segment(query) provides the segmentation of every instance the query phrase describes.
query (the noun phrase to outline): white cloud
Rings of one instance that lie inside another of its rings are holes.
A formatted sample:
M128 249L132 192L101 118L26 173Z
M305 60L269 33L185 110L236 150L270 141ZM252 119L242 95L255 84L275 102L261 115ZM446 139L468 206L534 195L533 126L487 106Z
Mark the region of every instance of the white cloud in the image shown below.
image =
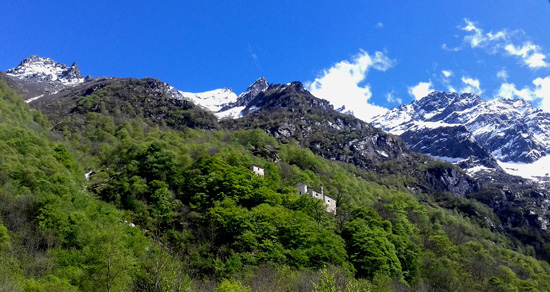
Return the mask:
M255 66L259 68L259 62L257 54L254 51L251 45L252 44L248 44L248 49L250 56L252 59L255 65Z
M432 82L430 81L428 82L420 82L416 85L414 86L408 87L408 91L409 95L414 96L416 100L420 100L422 98L426 96L430 93L434 91Z
M461 80L464 84L464 86L461 90L462 93L473 93L479 95L481 95L483 92L480 87L480 83L478 79L476 79L468 77L463 76Z
M516 94L517 90L515 86L515 84L505 83L503 83L500 88L497 94L497 98L504 98L509 99L513 98Z
M462 30L470 32L473 32L473 34L469 35L464 38L465 41L469 42L471 47L474 48L480 46L480 45L483 41L483 37L482 30L476 27L473 22L469 21L470 20L465 19L465 21L467 25L466 26L461 28Z
M370 122L372 121L374 117L379 116L385 114L388 110L389 109L383 107L367 103L365 105L361 105L361 109L359 110L354 110L352 109L354 116L364 121Z
M540 52L541 48L537 45L533 44L530 42L525 42L520 46L516 46L512 44L508 44L505 48L506 52L511 55L519 57L522 62L530 68L536 69L538 68L549 67L549 63L545 62L546 56Z
M540 101L539 105L544 111L549 112L550 112L550 76L548 76L544 78L538 78L533 81L533 83L536 87L534 91L536 97L540 99Z
M495 33L491 32L486 33L473 22L464 18L466 25L460 29L469 33L463 37L463 42L473 48L483 48L490 54L500 53L506 56L513 56L519 59L520 62L532 69L546 68L550 68L550 63L546 61L548 56L543 53L541 47L526 39L524 31L515 31L501 30ZM461 49L460 47L453 49L449 49L445 43L441 48L448 51L457 51Z
M488 33L483 33L483 30L477 27L474 22L467 19L464 19L466 26L461 28L464 31L470 32L472 33L464 37L464 41L470 44L471 47L474 48L478 47L497 46L500 41L504 41L508 39L509 34L506 30L502 30L495 33L490 32Z
M535 95L533 91L527 88L524 88L520 90L517 89L515 84L507 83L503 83L500 88L498 92L498 96L501 97L510 99L516 97L518 97L528 101L534 100L535 99Z
M441 79L443 84L444 84L449 92L456 92L455 88L451 85L450 77L454 75L454 73L450 70L442 70L441 73L443 75Z
M528 101L532 101L545 111L550 113L550 76L543 78L539 77L532 82L534 86L533 88L525 87L520 90L516 88L516 85L512 83L503 83L498 91L497 95L498 97L511 98L517 97Z
M346 106L346 108L352 110L357 117L367 121L374 116L387 111L385 108L369 104L368 101L371 98L372 94L369 84L362 85L366 78L368 71L372 69L384 71L392 67L394 62L381 52L376 52L373 56L362 50L358 54L353 57L351 61L345 60L335 64L331 68L323 70L321 74L312 82L306 82L305 86L313 95L328 100L336 107Z
M452 52L457 52L461 50L462 49L461 47L449 48L447 44L445 43L443 44L442 44L441 48L444 50Z
M403 104L402 99L394 96L394 92L392 91L393 92L386 93L386 101L389 103L394 103Z
M382 22L378 22L376 26L376 28L383 28L384 26Z
M510 77L509 76L507 72L506 69L501 69L503 70L498 71L496 77L504 81L508 81L506 80Z

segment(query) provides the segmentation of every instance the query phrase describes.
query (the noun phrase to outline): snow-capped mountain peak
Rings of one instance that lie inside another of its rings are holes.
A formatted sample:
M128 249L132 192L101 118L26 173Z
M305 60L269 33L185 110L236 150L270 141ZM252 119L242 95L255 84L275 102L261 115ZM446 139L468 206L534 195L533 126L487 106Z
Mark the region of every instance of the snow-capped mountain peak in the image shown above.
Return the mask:
M42 83L58 84L64 86L75 86L85 81L81 74L80 70L75 62L70 66L59 63L49 58L42 57L34 55L24 59L17 67L7 70L6 74L21 80L32 81Z

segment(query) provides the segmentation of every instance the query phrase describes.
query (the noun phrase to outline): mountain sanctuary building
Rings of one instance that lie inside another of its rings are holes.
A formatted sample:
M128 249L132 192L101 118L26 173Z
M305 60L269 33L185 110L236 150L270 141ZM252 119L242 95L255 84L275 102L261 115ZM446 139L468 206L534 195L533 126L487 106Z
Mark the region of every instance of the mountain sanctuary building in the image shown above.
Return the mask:
M336 200L324 194L323 186L320 187L320 192L317 192L311 189L308 189L308 186L306 184L299 182L295 187L300 195L307 194L312 197L323 201L326 207L326 211L332 214L336 214ZM250 170L254 173L259 176L264 176L265 172L264 168L254 165L250 166Z
M300 195L307 194L312 197L321 200L325 203L326 209L326 211L332 214L336 214L336 200L324 194L322 185L320 188L320 192L317 192L311 189L308 189L308 187L306 184L299 182L295 187Z
M256 175L261 176L263 177L264 175L264 168L258 167L260 166L252 165L250 168L250 170L256 174Z

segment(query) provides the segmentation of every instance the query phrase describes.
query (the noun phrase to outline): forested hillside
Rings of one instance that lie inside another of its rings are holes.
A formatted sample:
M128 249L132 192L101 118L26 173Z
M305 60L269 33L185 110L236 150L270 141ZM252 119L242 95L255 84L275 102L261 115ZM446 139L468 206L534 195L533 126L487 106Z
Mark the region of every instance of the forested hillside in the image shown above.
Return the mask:
M63 125L53 124L38 110L31 110L4 82L0 85L0 291L404 291L550 291L550 264L542 259L547 246L533 247L522 242L519 236L532 236L527 229L510 235L497 227L504 224L489 207L477 201L443 191L430 195L408 190L405 183L416 179L405 175L394 160L379 166L380 173L359 168L351 164L324 159L291 139L284 144L259 129L239 130L220 130L204 112L196 116L189 112L185 113L186 126L174 127L156 120L155 115L131 114L117 110L106 95L96 94L69 113L79 120L76 126L66 119ZM300 181L315 189L322 187L338 202L337 216L327 213L320 200L296 194L294 187ZM425 171L442 169L441 162L413 154ZM257 176L248 169L252 164L265 168L265 176ZM200 127L205 120L214 125L205 130Z

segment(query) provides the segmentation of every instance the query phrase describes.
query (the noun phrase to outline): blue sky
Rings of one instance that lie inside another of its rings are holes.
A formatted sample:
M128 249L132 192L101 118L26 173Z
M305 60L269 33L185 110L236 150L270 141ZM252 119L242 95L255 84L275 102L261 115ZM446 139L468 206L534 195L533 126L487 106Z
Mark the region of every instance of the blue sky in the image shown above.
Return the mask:
M0 2L0 71L14 67L25 57L36 54L67 64L77 61L84 76L156 77L184 91L198 92L231 86L237 94L262 75L271 83L304 82L316 95L330 100L337 106L344 104L364 119L383 108L391 108L418 98L430 90L476 92L486 99L502 96L523 98L550 111L550 4L544 0L422 1L399 0L393 1L260 1L43 1L8 0Z

